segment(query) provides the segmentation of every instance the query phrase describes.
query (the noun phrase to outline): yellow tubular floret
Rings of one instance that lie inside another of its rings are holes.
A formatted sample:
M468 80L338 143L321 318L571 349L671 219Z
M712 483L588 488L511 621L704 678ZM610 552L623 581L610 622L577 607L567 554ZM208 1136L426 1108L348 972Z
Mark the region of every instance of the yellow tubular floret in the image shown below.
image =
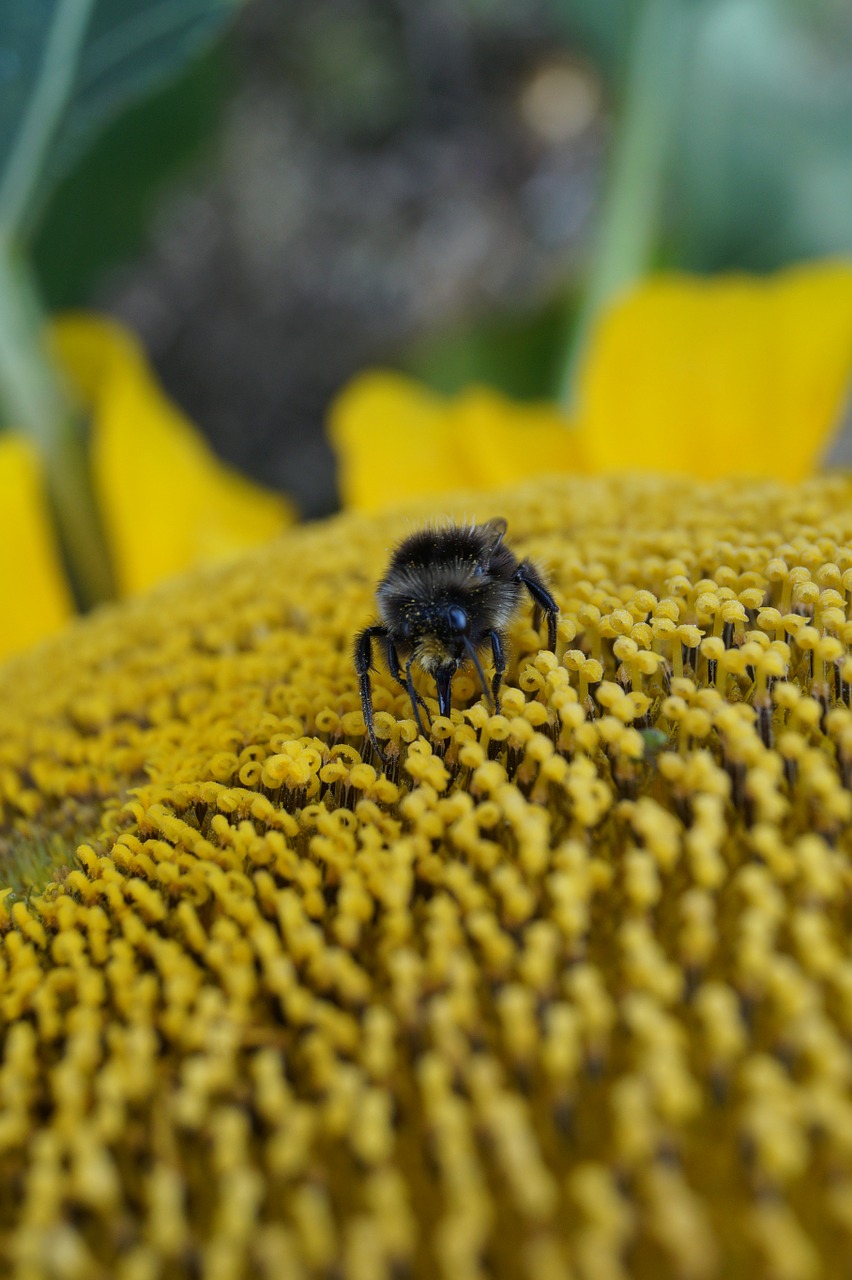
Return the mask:
M614 479L541 481L507 494L378 517L348 516L293 531L235 564L197 572L146 597L101 612L0 669L0 1009L0 1271L23 1280L170 1280L195 1274L208 1280L609 1280L828 1280L852 1250L852 709L852 482L829 478L798 485ZM528 609L517 614L500 716L492 713L473 680L457 679L451 716L438 718L428 679L420 686L432 716L431 740L418 737L407 694L383 671L373 676L376 729L389 763L383 770L367 746L352 656L352 635L370 621L388 548L422 518L471 515L505 515L513 549L544 567L561 609L556 655L543 651Z

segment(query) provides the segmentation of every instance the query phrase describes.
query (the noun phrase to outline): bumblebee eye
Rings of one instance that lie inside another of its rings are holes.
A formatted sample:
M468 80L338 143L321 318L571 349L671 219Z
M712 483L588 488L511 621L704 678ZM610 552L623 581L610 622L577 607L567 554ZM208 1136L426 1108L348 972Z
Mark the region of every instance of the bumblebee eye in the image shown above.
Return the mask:
M459 632L463 632L467 629L468 623L468 618L466 613L461 607L453 606L448 611L447 617L449 624L454 631Z
M473 576L484 576L486 572L485 566L481 563L477 563L473 569Z

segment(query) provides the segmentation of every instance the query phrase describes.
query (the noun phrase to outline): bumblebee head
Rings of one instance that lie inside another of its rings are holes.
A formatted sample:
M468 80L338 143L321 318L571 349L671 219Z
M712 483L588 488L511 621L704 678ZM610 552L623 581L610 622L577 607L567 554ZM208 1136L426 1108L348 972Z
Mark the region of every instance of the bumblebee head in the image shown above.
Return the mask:
M440 715L450 715L451 687L454 675L463 664L469 661L474 665L487 698L489 691L475 647L471 640L471 617L469 611L456 601L434 604L427 612L418 607L403 622L403 631L414 658L423 670L430 674L435 682Z
M433 675L439 667L450 666L455 670L465 659L469 642L470 622L468 613L461 605L454 603L411 601L408 608L402 609L399 630L400 637L423 669Z

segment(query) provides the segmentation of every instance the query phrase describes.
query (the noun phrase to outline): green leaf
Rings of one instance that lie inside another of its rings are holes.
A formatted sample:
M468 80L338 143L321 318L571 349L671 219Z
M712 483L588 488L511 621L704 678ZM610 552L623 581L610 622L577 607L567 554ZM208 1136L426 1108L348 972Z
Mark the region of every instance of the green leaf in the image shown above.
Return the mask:
M4 0L0 20L0 236L18 237L31 231L48 194L117 112L177 73L218 35L240 0Z
M694 17L694 39L684 65L683 89L673 114L678 130L671 143L667 177L669 236L658 245L671 266L702 271L730 269L769 270L790 261L815 256L848 255L852 250L852 11L848 0L682 0L682 8ZM603 70L618 97L627 57L622 56L637 34L636 16L648 7L648 0L550 0L550 7L567 36L581 42Z
M460 326L419 343L407 351L403 366L405 370L443 394L454 395L473 382L497 387L509 396L519 399L545 399L551 397L563 344L566 324L566 300L572 313L575 300L558 297L534 312L504 315L496 319Z
M611 80L617 80L627 58L629 42L636 15L635 0L550 0L549 8L556 25L564 33L571 45L576 45L597 64L600 70Z
M719 0L707 9L691 72L672 177L677 199L673 256L682 265L707 270L731 265L768 270L794 258L852 253L852 225L849 214L852 191L852 11L845 0Z
M233 84L231 62L220 42L175 78L111 120L84 156L56 186L42 211L30 249L41 296L48 311L88 306L105 273L140 253L148 235L152 211L164 189L192 167L206 162L218 139L223 104ZM120 200L114 199L117 187L122 191Z

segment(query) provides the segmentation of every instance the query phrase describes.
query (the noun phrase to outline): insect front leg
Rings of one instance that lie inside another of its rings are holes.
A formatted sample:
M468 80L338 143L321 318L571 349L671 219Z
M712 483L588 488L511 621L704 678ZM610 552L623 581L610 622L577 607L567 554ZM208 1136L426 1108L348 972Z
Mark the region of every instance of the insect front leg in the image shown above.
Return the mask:
M374 639L388 639L388 633L384 626L378 624L366 627L356 638L354 648L355 669L359 679L359 689L363 716L368 735L375 751L384 763L385 757L376 736L373 719L372 687L369 674L372 664Z
M559 613L558 607L553 597L547 588L539 572L529 560L523 560L516 571L516 579L525 585L536 606L536 610L541 609L544 613L547 621L548 633L548 648L555 653L556 647L557 622Z
M385 637L385 652L388 669L391 676L396 682L405 687L405 681L400 666L398 651L392 636L388 633Z
M497 630L492 630L489 634L494 665L494 674L492 680L492 693L495 710L495 714L500 714L500 691L506 667L504 644L504 638Z
M422 708L428 711L426 701L413 687L413 683L409 684L402 672L397 648L392 636L388 635L385 642L386 659L389 671L393 679L408 692L412 700L416 699Z
M419 733L425 738L426 734L420 714L418 703L422 704L427 711L425 700L417 693L413 683L412 666L414 660L413 655L406 661L405 674L405 686L409 695L415 719Z

